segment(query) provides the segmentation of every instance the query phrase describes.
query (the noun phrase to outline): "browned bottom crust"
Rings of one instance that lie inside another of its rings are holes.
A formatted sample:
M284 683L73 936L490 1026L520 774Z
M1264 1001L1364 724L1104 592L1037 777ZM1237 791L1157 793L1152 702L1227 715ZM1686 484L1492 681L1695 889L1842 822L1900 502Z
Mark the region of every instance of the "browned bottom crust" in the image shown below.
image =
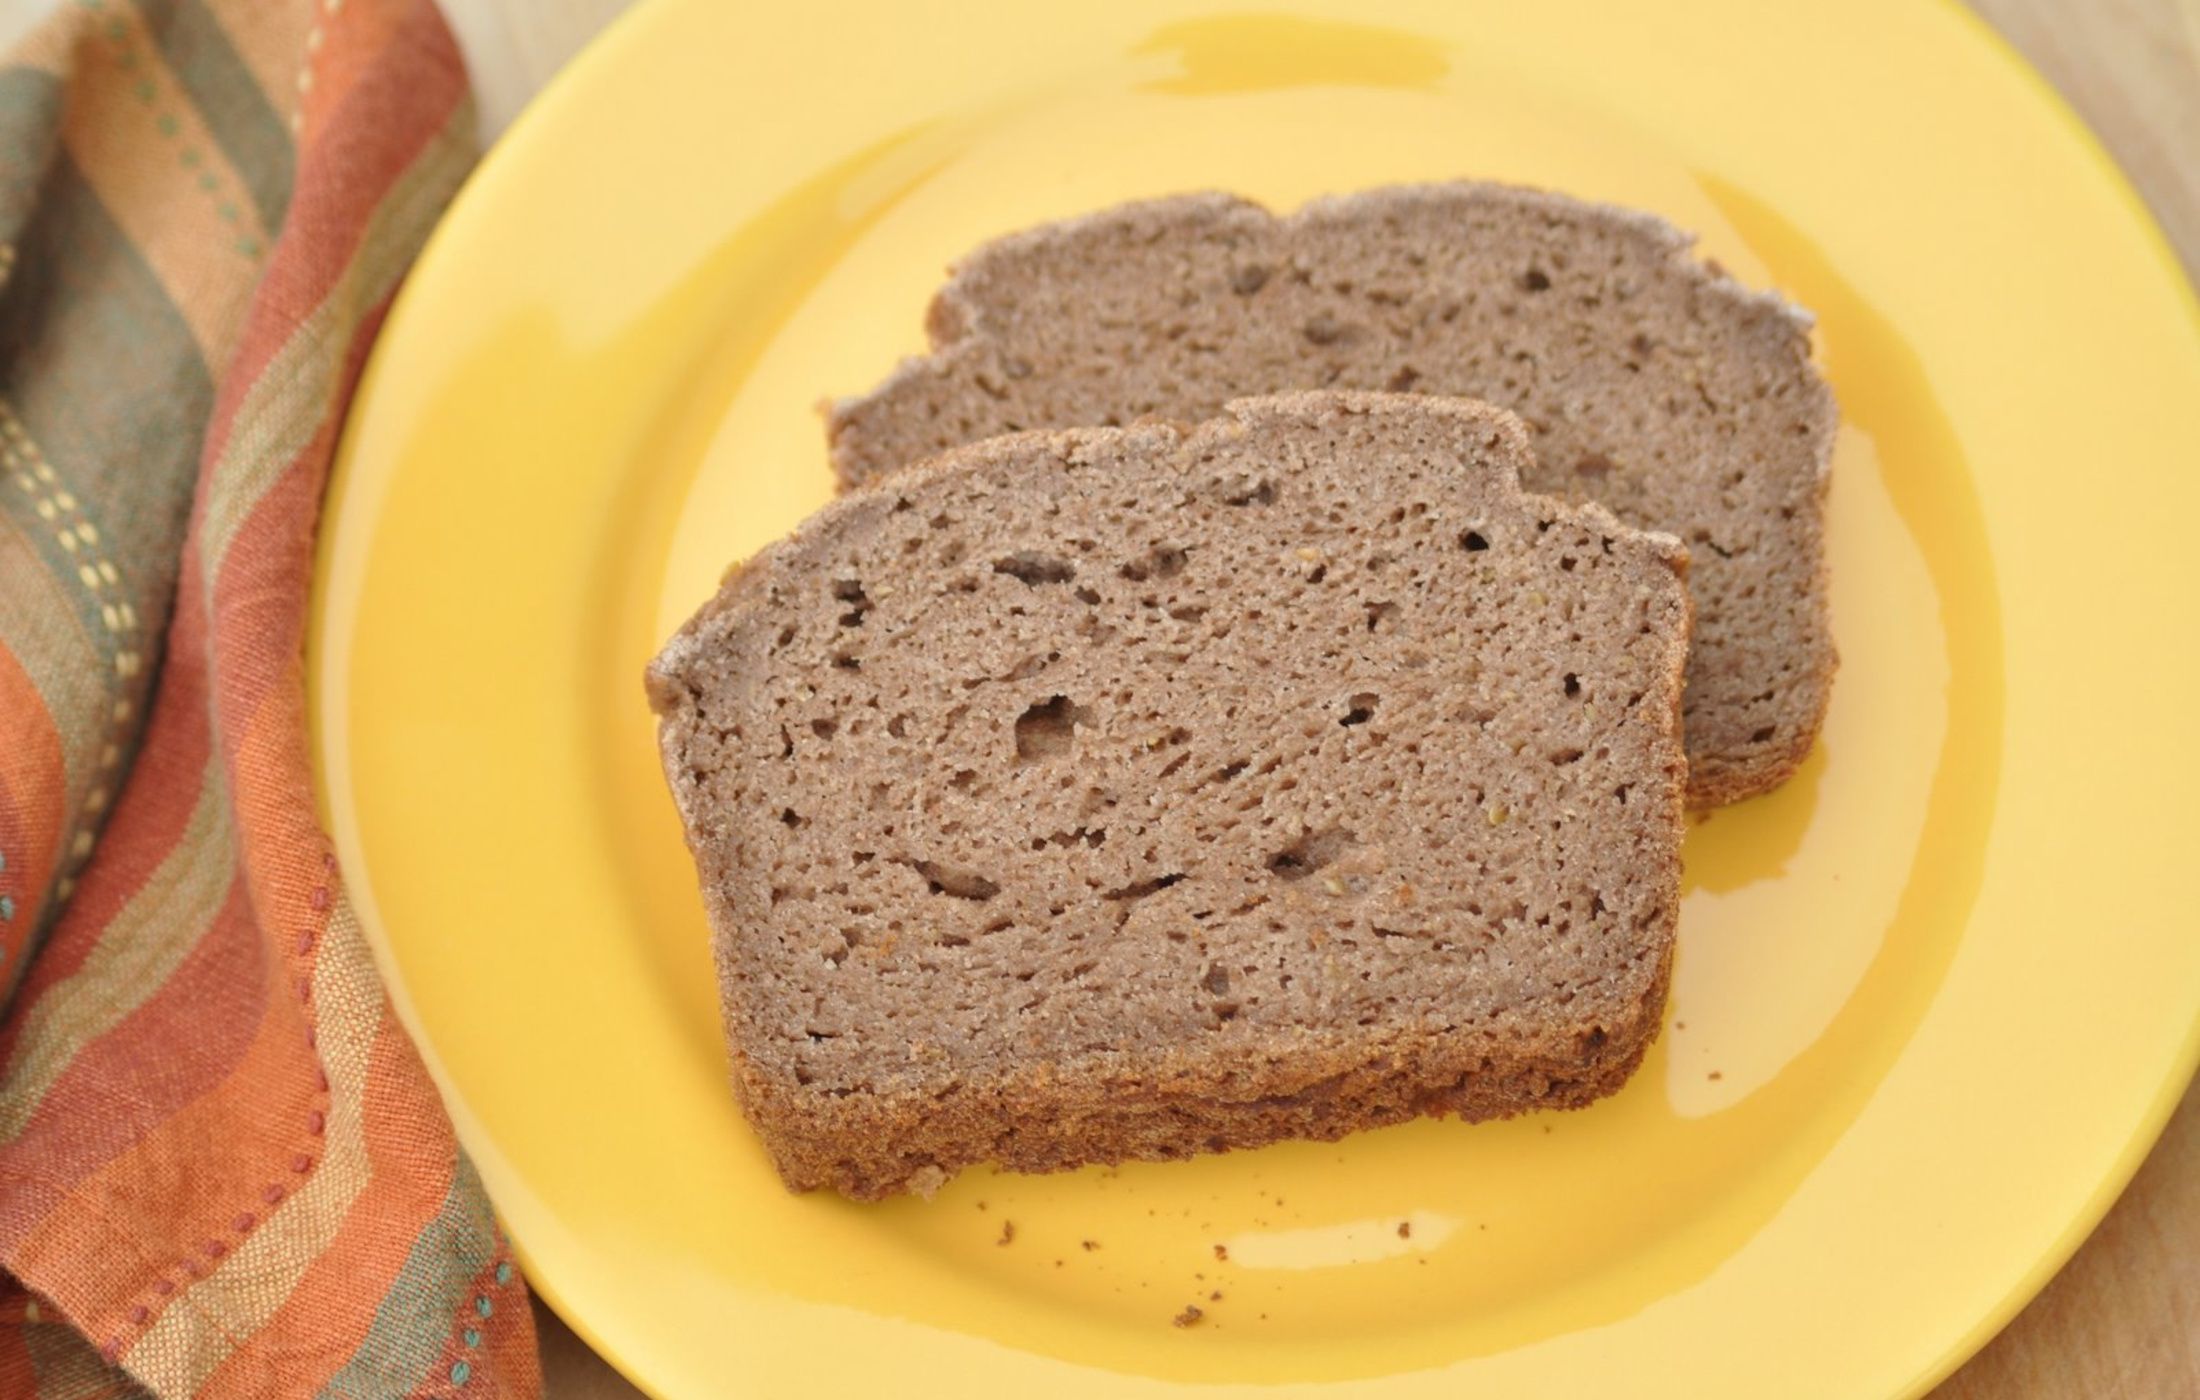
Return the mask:
M1577 1109L1618 1090L1637 1068L1659 1029L1670 966L1668 958L1631 1022L1516 1040L1473 1030L1404 1037L1370 1059L1315 1036L1266 1063L1223 1069L1187 1065L1149 1075L1109 1077L1057 1074L1044 1067L991 1085L961 1085L936 1093L835 1095L773 1081L736 1056L733 1087L790 1190L830 1187L853 1199L874 1200L911 1190L926 1195L963 1167L989 1161L1015 1171L1046 1172L1135 1160L1169 1160L1287 1140L1333 1141L1353 1132L1428 1116L1486 1122L1540 1109Z
M1818 708L1807 725L1786 735L1782 743L1759 748L1738 761L1721 762L1715 755L1690 759L1685 801L1688 811L1703 812L1766 794L1784 785L1806 761L1822 730L1839 659L1829 654L1817 686Z

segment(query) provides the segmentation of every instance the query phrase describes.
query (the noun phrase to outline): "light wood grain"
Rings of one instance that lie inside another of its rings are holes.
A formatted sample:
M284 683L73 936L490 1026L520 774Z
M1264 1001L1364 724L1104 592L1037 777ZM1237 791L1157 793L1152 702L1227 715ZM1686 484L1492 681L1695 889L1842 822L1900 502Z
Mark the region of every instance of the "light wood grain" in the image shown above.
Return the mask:
M2087 1244L2023 1314L1935 1393L1933 1400L2189 1400L2200 1395L2200 1090L2187 1096L2148 1162ZM2155 212L2189 272L2200 273L2200 7L2190 0L1971 0L1975 7L2045 74L2103 139ZM444 0L469 56L487 131L498 132L563 61L626 5L626 0ZM639 1394L549 1312L538 1305L548 1400L629 1400Z

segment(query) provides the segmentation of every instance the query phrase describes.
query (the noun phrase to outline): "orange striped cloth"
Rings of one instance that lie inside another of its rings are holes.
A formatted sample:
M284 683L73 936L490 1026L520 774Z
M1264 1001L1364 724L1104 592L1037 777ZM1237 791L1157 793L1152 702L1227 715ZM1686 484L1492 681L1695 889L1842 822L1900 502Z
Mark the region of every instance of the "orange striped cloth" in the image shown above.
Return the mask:
M316 816L308 764L301 657L315 526L333 442L362 361L400 277L471 164L472 114L455 46L430 0L67 0L0 70L0 1018L0 1397L534 1395L540 1386L527 1298L474 1175L371 963Z

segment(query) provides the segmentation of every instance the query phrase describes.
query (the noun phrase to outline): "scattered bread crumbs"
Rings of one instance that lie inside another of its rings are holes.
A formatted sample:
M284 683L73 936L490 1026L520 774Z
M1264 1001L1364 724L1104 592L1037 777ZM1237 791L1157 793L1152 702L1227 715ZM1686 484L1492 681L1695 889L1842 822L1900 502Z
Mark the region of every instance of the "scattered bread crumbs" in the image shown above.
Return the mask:
M1210 1301L1221 1301L1223 1297L1222 1292L1218 1289L1210 1292Z
M1053 1261L1054 1267L1059 1268L1065 1267L1065 1260L1061 1258L1058 1258Z
M1179 1328L1189 1328L1199 1323L1204 1315L1204 1311L1195 1304L1189 1304L1171 1320L1173 1325Z
M1011 1245L1015 1237L1015 1226L1013 1220L1004 1220L997 1244L1001 1246Z
M1406 1239L1411 1238L1411 1225L1410 1220L1400 1220L1396 1232L1399 1238Z
M978 1211L982 1212L987 1209L987 1203L983 1200L976 1200L975 1207Z
M1677 1021L1673 1024L1676 1031L1686 1031L1686 1026L1685 1022Z
M1100 1247L1100 1243L1095 1239L1085 1239L1081 1241L1081 1248L1087 1252L1097 1251Z
M1708 1079L1712 1081L1718 1081L1722 1079L1722 1073L1717 1070L1713 1070L1708 1073Z
M1214 1257L1219 1261L1227 1261L1229 1256L1227 1246L1221 1243L1216 1243L1213 1247Z

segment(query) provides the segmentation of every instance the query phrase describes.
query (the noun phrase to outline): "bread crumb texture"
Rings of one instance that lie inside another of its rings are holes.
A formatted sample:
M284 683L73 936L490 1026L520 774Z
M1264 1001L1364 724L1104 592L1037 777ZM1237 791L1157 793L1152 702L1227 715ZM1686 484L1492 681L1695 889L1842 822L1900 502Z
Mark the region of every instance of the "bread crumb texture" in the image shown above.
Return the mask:
M1038 1170L1317 1138L1433 1113L1481 1119L1588 1102L1624 1081L1659 1024L1674 927L1685 772L1678 712L1689 616L1680 543L1519 489L1528 434L1513 416L1479 404L1396 395L1314 393L1243 402L1194 430L1158 425L997 438L840 500L733 576L651 667L663 755L710 908L737 1094L792 1188L832 1187L858 1199L931 1188L972 1162Z
M1528 425L1535 457L1520 464L1529 490L1604 505L1630 524L1674 533L1690 546L1697 629L1685 696L1692 806L1709 807L1773 789L1806 757L1822 723L1836 661L1826 609L1822 520L1837 418L1830 390L1809 361L1808 316L1776 296L1751 291L1689 253L1690 237L1651 215L1485 182L1385 189L1316 201L1284 218L1232 195L1196 194L1138 203L1009 236L980 248L958 266L931 310L932 354L908 363L871 393L835 404L830 424L834 462L845 483L861 484L960 444L1011 430L1206 418L1234 397L1324 387L1468 396L1515 410Z

